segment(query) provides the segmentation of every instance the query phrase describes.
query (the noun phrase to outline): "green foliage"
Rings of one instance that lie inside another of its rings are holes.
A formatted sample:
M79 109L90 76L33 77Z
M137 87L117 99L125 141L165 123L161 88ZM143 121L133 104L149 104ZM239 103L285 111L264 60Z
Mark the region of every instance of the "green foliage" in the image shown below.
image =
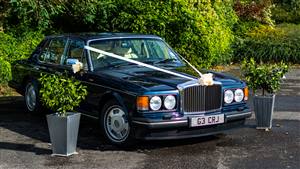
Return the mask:
M28 58L33 51L40 42L42 40L43 36L40 32L27 32L17 37L12 36L12 35L1 32L0 33L0 58L2 58L10 63L14 62L16 60Z
M272 8L272 17L276 22L277 23L282 23L284 22L289 23L293 23L300 24L300 0L273 0L275 6L276 7Z
M197 67L209 67L212 65L227 62L229 62L232 52L230 47L234 37L232 31L232 27L237 21L237 17L233 10L231 1L201 1L191 0L187 1L180 0L176 1L172 0L162 2L157 0L149 1L127 0L116 3L117 7L121 12L117 13L112 21L115 31L136 32L155 34L164 37L168 43L178 51L182 55Z
M59 112L60 116L66 116L67 111L73 111L75 107L79 106L80 102L84 100L87 94L87 87L83 85L78 81L73 78L69 78L64 76L59 76L54 74L50 75L45 74L41 74L41 78L40 76L39 81L41 84L40 94L41 96L41 100L44 105L53 111Z
M34 47L40 40L43 34L48 34L66 32L132 32L150 34L154 34L162 37L184 57L194 65L199 68L208 68L215 65L227 63L234 61L240 61L244 58L250 56L262 61L286 61L294 63L299 63L299 46L297 40L298 35L293 37L280 32L291 32L283 28L276 27L273 30L272 12L275 13L273 18L280 23L279 14L282 19L292 20L296 20L300 18L300 0L241 0L237 1L229 0L164 0L166 1L156 0L143 1L137 0L88 0L84 1L76 0L71 1L59 0L55 0L51 1L47 0L13 0L3 3L1 10L0 21L3 21L2 25L5 33L0 33L0 39L6 39L0 42L0 56L11 62L15 60L28 57ZM276 12L277 9L284 10L285 12ZM299 31L298 27L294 32Z
M22 59L28 58L33 51L40 42L43 37L42 33L36 32L27 32L25 33L21 36L17 37L13 37L12 35L4 33L5 32L0 32L0 83L7 83L11 78L11 63L17 60Z
M235 2L234 8L235 10L240 19L244 21L257 21L263 24L266 24L272 26L274 25L273 21L271 18L272 14L271 9L272 9L274 5L273 5L271 0L239 0Z
M288 66L284 63L283 62L276 64L257 64L254 60L252 57L250 60L244 60L242 63L242 69L243 75L246 81L248 86L254 90L252 91L256 94L257 90L262 89L262 93L264 96L267 92L272 94L279 90L280 88L280 81L281 79L288 70Z
M236 23L233 29L234 33L237 39L238 38L243 38L247 36L247 32L248 33L254 29L255 29L260 26L261 26L261 23L257 21L243 21L239 20L237 24Z
M300 25L284 24L285 25L280 25L274 28L267 26L261 26L247 33L247 36L244 38L239 38L234 46L235 50L235 61L239 62L246 58L250 56L254 58L256 61L267 62L278 62L282 61L292 63L300 63L300 46L299 42L300 38Z
M10 63L5 60L4 59L0 57L0 84L6 84L10 79L11 81L11 67Z
M164 1L156 0L143 1L137 0L91 0L81 1L77 0L71 1L54 0L54 1L43 0L39 1L21 0L12 0L11 5L14 10L10 10L9 14L6 18L4 30L15 30L16 33L29 30L40 30L45 33L60 32L133 32L158 35L162 37L182 55L198 67L209 67L216 64L229 62L233 52L230 48L234 38L232 31L233 26L238 19L233 9L233 0L227 0L223 1L219 0L210 1L204 0L168 0Z
M4 27L9 30L12 31L12 30L16 33L29 32L27 31L34 30L44 30L51 27L52 21L54 18L65 11L64 1L62 0L50 0L52 1L46 0L11 0L10 3L10 9L7 10L7 16L5 20Z

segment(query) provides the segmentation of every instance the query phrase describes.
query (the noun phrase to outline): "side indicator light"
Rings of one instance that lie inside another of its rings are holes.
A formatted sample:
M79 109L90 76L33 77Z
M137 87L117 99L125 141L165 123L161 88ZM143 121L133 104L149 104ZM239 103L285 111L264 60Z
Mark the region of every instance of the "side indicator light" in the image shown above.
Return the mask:
M249 91L248 87L245 87L244 90L244 100L247 101L249 97Z

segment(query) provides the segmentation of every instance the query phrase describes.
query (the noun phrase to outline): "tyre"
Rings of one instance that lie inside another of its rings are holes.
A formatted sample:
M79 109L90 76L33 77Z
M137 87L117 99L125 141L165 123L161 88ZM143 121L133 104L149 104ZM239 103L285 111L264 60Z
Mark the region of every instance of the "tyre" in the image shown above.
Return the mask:
M41 106L39 97L39 93L37 85L38 84L34 81L30 81L26 83L25 90L24 99L27 110L27 112L35 114L39 112L41 110Z
M124 147L128 147L134 144L135 143L135 139L133 138L133 134L131 126L129 121L128 120L128 114L126 110L116 101L112 100L109 100L103 107L100 117L100 128L106 140L115 145Z

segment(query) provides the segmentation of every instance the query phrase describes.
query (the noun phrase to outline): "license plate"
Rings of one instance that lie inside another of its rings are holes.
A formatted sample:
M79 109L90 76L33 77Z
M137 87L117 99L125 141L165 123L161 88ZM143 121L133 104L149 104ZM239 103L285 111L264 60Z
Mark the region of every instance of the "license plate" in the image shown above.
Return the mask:
M210 125L219 124L224 123L224 114L219 114L221 115L217 115L203 116L191 117L190 124L191 127L203 126Z

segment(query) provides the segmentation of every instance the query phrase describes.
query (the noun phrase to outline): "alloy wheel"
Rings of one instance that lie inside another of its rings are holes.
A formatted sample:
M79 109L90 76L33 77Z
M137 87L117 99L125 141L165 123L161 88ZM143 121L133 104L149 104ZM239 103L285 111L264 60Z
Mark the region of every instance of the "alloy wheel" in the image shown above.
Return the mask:
M116 142L120 142L124 141L128 137L130 129L128 121L125 113L122 109L117 106L112 106L114 107L109 108L107 113L106 114L105 120L104 125L105 123L105 129L110 139Z

